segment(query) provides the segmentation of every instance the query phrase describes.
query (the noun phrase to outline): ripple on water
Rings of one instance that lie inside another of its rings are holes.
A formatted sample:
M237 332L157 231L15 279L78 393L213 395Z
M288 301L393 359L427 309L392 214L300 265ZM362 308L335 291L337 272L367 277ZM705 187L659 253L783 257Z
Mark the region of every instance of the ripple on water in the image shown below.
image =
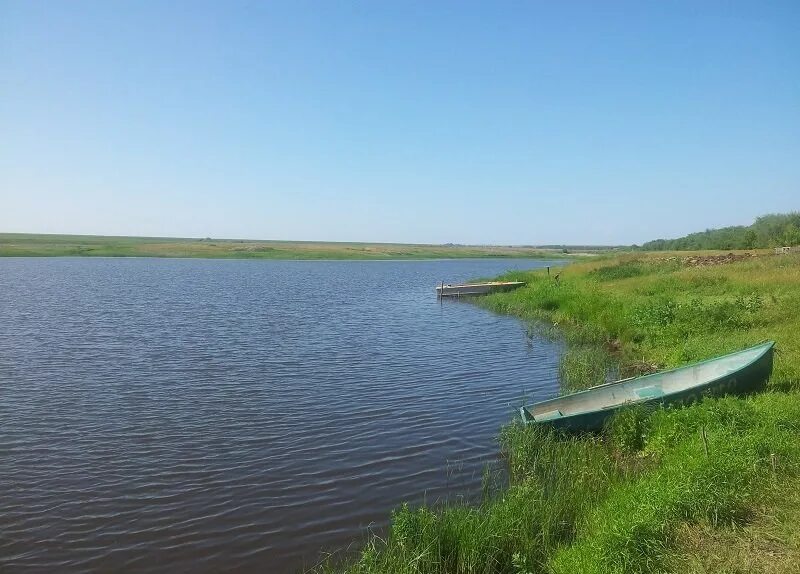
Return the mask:
M483 466L497 458L496 434L524 393L542 398L556 393L557 344L526 340L525 329L514 319L497 316L462 302L437 302L432 287L443 278L453 281L498 274L510 268L542 266L535 261L298 262L63 258L59 259L0 259L0 381L0 571L294 571L314 563L321 549L340 548L363 539L365 526L384 526L390 509L404 500L423 502L478 489Z

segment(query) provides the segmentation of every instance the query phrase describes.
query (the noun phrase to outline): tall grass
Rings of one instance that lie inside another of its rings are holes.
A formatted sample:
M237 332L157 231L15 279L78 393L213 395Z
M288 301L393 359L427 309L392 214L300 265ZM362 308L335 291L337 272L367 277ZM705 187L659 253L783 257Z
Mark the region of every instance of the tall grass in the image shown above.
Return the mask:
M598 496L623 480L629 473L603 441L563 437L543 429L514 423L504 429L501 438L502 450L507 454L511 485L506 489L488 496L478 505L453 504L436 509L424 506L413 509L405 504L393 512L390 529L386 538L372 537L358 559L346 565L325 564L319 571L342 571L350 573L386 573L483 572L520 573L526 571L542 571L552 553L574 539L581 520L597 505Z
M745 520L750 508L776 488L780 488L787 476L797 476L800 453L800 404L793 395L768 394L752 399L726 399L709 400L688 409L656 412L646 420L641 451L660 461L654 469L611 490L603 502L592 509L574 544L553 554L550 570L557 573L657 572L662 569L669 554L675 530L681 522L706 520L716 525L736 523Z

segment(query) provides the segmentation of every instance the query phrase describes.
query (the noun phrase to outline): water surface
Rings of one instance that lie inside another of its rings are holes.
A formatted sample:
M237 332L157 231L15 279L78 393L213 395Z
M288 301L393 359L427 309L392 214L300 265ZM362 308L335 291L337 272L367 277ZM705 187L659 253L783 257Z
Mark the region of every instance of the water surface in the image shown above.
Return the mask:
M557 345L528 337L522 323L461 302L435 300L434 286L441 280L456 281L549 263L523 260L377 261L308 262L68 258L0 260L0 571L294 572L313 565L322 549L337 549L364 539L365 528L385 526L389 510L405 499L417 503L477 490L483 466L497 457L496 434L524 393L542 398L556 394Z

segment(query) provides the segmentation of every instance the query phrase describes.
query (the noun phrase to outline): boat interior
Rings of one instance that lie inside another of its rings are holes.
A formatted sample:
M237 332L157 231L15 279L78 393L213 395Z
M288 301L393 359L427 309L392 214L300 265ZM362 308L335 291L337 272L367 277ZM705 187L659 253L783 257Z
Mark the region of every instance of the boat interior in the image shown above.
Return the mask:
M692 365L627 380L606 384L583 391L541 402L526 408L536 421L545 421L586 412L611 408L627 403L635 403L676 393L711 382L731 374L749 364L770 348L771 344L765 344L749 349Z

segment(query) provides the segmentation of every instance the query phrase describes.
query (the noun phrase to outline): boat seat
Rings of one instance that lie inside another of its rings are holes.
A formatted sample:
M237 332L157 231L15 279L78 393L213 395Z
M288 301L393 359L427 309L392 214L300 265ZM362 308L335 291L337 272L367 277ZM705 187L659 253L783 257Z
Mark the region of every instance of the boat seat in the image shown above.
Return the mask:
M537 422L542 421L551 420L562 417L563 413L557 409L547 411L540 414L533 415Z
M639 399L649 399L662 397L664 393L662 388L658 386L649 386L636 389L634 391L636 395Z

